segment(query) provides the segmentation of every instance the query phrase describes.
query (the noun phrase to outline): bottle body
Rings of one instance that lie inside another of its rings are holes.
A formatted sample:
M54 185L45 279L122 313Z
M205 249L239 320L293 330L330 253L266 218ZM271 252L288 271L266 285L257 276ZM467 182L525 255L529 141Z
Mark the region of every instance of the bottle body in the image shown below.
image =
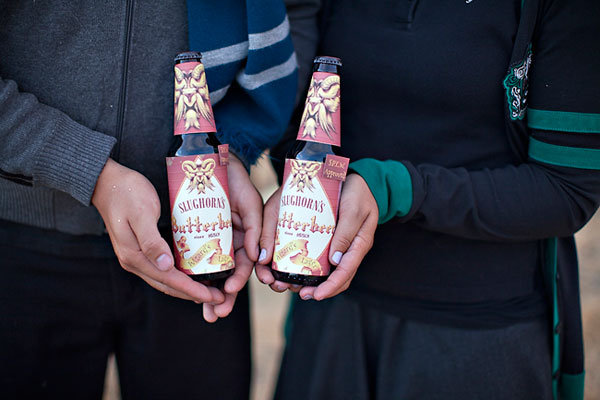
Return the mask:
M232 275L234 268L233 233L227 176L228 150L227 145L221 145L218 140L203 67L200 61L200 54L189 52L176 56L175 75L174 131L176 136L170 157L167 157L167 165L175 262L176 267L198 281L216 281Z
M330 245L335 229L342 182L345 177L345 169L341 180L335 169L343 163L347 169L347 159L338 156L340 141L340 131L339 108L340 94L339 69L341 65L338 59L327 57L316 57L313 74L297 139L286 158L279 215L275 238L275 248L273 256L272 273L277 280L302 285L317 285L326 280L332 270L328 258Z

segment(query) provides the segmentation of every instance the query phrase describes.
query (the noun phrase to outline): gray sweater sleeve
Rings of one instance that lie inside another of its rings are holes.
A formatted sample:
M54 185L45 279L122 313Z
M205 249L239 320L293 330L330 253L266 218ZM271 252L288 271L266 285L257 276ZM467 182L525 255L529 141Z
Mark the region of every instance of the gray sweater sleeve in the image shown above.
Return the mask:
M33 94L19 92L16 82L9 80L3 80L0 76L0 177L35 186L42 186L61 191L66 193L85 205L89 205L97 179L109 156L116 139L78 124L61 111L40 103Z

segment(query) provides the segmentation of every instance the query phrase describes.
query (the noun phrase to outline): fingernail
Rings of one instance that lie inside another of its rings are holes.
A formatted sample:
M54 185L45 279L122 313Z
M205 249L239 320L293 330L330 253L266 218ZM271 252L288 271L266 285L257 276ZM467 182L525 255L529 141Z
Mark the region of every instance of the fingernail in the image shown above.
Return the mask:
M193 301L197 304L203 304L199 301Z
M337 251L333 254L332 259L332 260L337 266L341 260L343 253L339 251Z
M305 295L301 298L304 300L310 300L314 298L309 294Z
M300 289L302 286L301 285L293 284L292 287L294 289Z
M163 271L167 271L171 267L172 263L171 257L170 256L166 254L162 254L156 259L156 263L159 270Z
M267 253L266 249L262 248L260 253L258 261L260 262L264 260L265 258L266 260Z
M286 287L284 285L278 284L273 285L275 286L275 287L278 291L282 291L286 290Z

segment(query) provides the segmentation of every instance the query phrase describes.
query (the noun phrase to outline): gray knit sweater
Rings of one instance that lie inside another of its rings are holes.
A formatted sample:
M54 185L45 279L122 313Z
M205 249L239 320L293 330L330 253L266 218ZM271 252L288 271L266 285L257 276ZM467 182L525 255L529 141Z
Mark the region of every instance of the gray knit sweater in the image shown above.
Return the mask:
M184 1L161 2L157 1L136 2L115 0L70 2L66 1L28 2L16 1L0 1L0 219L76 234L100 234L105 229L97 210L89 205L98 176L109 156L147 176L160 192L165 192L164 159L172 139L170 111L172 106L172 57L187 48L187 15ZM168 201L163 201L162 216L168 216Z

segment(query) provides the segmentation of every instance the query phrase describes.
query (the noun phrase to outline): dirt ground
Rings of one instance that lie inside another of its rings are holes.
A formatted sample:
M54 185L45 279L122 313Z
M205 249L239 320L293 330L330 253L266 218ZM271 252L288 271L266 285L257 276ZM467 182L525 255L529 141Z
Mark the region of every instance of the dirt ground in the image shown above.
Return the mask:
M251 394L251 400L267 400L271 398L277 375L283 344L283 326L290 296L286 294L277 294L258 282L253 275L250 282L251 300L253 371ZM584 337L586 352L586 400L600 400L600 212L576 235L580 261L580 280L581 284ZM265 199L275 190L275 180L273 172L267 168L268 162L263 159L253 171L253 179ZM108 365L104 400L116 400L120 399L114 362L111 358Z
M580 265L580 281L582 296L582 313L586 362L586 400L600 400L600 211L595 216L576 236Z

